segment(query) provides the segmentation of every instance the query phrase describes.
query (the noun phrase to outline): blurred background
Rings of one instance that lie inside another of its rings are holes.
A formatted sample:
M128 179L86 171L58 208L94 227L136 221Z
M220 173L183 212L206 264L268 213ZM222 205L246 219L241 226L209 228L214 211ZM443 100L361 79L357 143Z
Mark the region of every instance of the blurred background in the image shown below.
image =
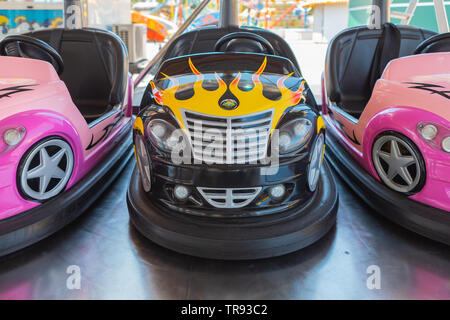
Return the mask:
M126 0L0 0L0 38L10 34L22 33L44 28L62 27L64 23L64 12L78 15L77 27L87 26L107 29L119 35L128 47L131 73L139 73L200 4L202 0L148 0L144 1ZM310 84L317 98L320 99L320 79L328 43L333 36L344 28L367 24L373 11L372 0L241 0L239 6L239 19L241 25L268 29L282 36L291 46L297 57L303 74ZM390 22L408 24L438 31L438 25L434 11L434 0L393 0L390 4ZM184 32L203 27L218 25L219 0L211 0L208 4L187 27ZM448 17L450 16L450 1L443 1Z

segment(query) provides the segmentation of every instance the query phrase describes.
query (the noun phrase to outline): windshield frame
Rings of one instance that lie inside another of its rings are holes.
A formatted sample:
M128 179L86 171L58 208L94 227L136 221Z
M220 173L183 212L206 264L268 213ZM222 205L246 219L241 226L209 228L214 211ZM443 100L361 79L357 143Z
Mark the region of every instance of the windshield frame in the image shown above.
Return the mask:
M254 60L253 63L257 61L259 66L266 57L267 59L267 63L265 71L262 73L277 74L283 76L293 72L292 76L302 78L302 75L292 62L288 59L280 56L254 53L226 52L212 52L208 53L200 53L181 56L169 59L163 62L157 72L153 80L157 82L167 76L174 77L185 75L192 74L188 61L191 57L195 66L199 71L201 73L210 73L215 72L222 73L223 71L232 72L252 73L258 70L238 70L238 68L235 70L202 70L202 58L209 60L220 58L222 60L239 60L239 58L246 59L249 61ZM282 73L276 72L271 72L269 68L273 65L281 65L289 71ZM174 71L175 70L181 70L179 71Z

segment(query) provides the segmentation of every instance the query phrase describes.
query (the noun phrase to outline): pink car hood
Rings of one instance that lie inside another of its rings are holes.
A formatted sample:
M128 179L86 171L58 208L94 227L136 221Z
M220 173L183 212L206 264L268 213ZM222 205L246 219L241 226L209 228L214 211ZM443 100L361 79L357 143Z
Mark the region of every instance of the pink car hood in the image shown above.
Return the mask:
M19 112L23 109L27 109L30 103L40 98L44 98L55 94L56 88L51 89L50 86L56 85L61 82L53 67L49 63L39 60L11 57L0 57L0 120L11 114Z
M433 53L427 54L408 56L391 61L386 68L382 77L384 84L383 85L395 87L391 83L395 81L398 85L409 89L409 94L402 95L403 104L417 107L434 113L450 121L450 53Z

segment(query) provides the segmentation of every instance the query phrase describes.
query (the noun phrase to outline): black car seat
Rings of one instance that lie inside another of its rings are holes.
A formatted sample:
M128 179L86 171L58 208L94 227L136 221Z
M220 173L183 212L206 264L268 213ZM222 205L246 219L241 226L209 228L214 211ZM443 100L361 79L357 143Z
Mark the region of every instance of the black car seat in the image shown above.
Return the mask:
M345 30L336 35L330 42L326 56L325 75L327 95L330 101L336 104L345 111L357 118L361 115L371 95L375 83L381 76L384 69L389 61L396 58L413 54L415 49L419 43L435 34L435 32L408 26L398 25L387 23L380 29L370 29L365 26L354 27Z
M111 32L92 28L78 29L64 29L58 28L32 32L27 35L37 38L48 43L59 52L64 62L64 70L60 77L65 83L75 104L88 122L95 120L123 101L127 87L128 71L127 50L120 38Z
M199 53L214 52L214 45L222 36L235 32L249 32L257 34L269 41L275 50L275 55L284 57L290 60L298 70L300 70L294 54L286 41L276 34L267 30L256 28L250 28L231 26L230 27L220 28L213 27L201 28L181 35L171 44L163 57L160 61L162 62L170 58L179 56Z
M433 53L440 52L450 52L450 32L446 33L438 34L427 39L418 45L418 46L415 51L415 54Z

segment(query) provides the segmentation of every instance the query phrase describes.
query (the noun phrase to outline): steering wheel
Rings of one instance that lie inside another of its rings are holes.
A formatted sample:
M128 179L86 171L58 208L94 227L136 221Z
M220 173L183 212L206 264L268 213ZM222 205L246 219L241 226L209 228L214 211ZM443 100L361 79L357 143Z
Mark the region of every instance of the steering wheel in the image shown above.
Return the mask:
M44 41L31 37L23 35L12 35L4 38L0 43L0 56L10 56L28 58L46 61L52 64L59 76L64 71L64 64L62 59L58 52Z
M273 47L269 41L263 37L257 34L248 32L233 32L222 37L216 42L214 47L214 51L222 51L221 48L224 44L230 42L231 40L238 39L248 39L256 41L262 45L266 50L268 54L273 55L275 54L275 51Z
M418 45L414 52L414 54L428 53L441 52L449 52L450 50L450 32L445 33L437 34L426 39Z

